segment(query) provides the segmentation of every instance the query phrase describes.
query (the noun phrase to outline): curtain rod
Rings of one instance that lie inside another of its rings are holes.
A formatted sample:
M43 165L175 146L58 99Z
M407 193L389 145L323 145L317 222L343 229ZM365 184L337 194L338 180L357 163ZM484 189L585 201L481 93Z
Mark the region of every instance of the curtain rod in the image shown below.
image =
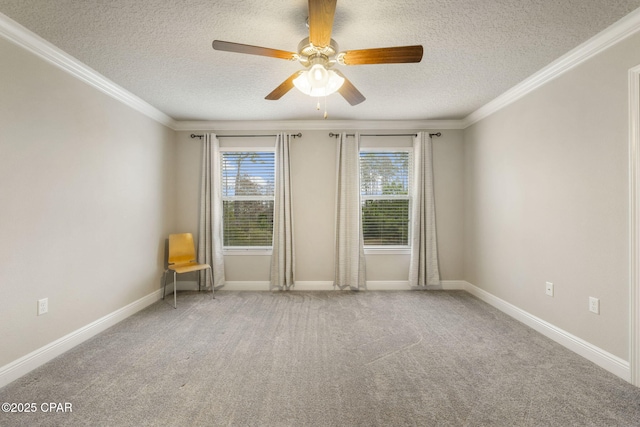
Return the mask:
M360 136L382 137L385 136L411 136L415 137L418 135L414 133L415 134L360 134ZM441 136L441 132L440 132L428 134L432 137L439 137ZM336 138L340 135L331 132L329 135L331 137L336 137ZM355 134L347 134L346 137L351 137L355 136Z
M217 138L224 138L243 137L274 137L278 136L274 134L271 134L267 135L216 135ZM198 138L202 139L205 135L201 135L191 134L191 138ZM298 137L302 137L302 133L299 133L290 135L294 138Z

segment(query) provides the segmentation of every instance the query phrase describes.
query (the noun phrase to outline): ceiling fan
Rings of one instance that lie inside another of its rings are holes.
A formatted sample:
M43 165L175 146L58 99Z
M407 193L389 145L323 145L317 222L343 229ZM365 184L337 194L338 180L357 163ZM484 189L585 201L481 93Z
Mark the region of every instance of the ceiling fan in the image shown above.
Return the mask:
M337 91L352 105L357 105L366 99L341 72L332 68L337 64L347 65L385 64L400 63L416 63L421 61L423 54L423 47L419 45L353 50L340 52L337 44L331 37L337 0L308 0L308 17L309 37L304 39L299 43L297 52L293 52L217 40L213 40L213 49L217 50L264 56L300 62L305 68L294 73L264 98L268 100L278 100L295 86L305 94L318 97L328 95Z

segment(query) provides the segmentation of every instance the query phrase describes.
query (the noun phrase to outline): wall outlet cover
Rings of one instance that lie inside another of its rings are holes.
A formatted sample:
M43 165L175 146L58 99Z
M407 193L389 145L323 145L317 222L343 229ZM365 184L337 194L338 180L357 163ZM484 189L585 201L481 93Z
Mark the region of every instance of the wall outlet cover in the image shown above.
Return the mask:
M554 293L554 286L552 282L546 282L545 292L547 296L549 296L553 297Z
M48 312L48 298L44 298L37 301L37 315L39 316L44 314Z

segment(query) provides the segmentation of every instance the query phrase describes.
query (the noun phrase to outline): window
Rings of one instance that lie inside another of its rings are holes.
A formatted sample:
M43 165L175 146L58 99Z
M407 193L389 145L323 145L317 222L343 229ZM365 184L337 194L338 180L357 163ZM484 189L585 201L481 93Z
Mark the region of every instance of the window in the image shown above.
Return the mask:
M367 149L360 152L362 223L365 246L400 247L409 247L410 201L410 163L411 159L409 151L397 149L384 151Z
M274 199L275 163L273 151L221 151L222 168L223 231L224 241L222 245L226 248L272 248Z

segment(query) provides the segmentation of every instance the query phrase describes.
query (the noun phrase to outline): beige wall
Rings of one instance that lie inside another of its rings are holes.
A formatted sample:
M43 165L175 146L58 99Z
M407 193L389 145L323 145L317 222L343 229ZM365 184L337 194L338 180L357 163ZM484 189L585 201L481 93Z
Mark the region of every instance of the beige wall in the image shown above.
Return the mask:
M175 146L175 133L20 48L0 38L0 197L0 288L2 299L0 314L1 367L143 297L158 289L163 265L164 240L174 220L172 199L174 175L170 166ZM49 314L36 317L36 300L49 298Z
M336 139L328 136L329 131L309 130L300 129L304 137L295 139L292 144L291 159L294 205L294 221L296 237L296 277L297 281L321 282L332 281L334 272L334 240ZM434 166L438 237L440 246L440 264L442 279L447 280L462 279L463 230L463 134L461 130L442 130L442 137L434 139ZM201 144L200 139L190 139L190 132L179 132L177 155L177 192L180 209L177 214L176 230L197 233L199 182L200 178ZM269 256L225 256L225 272L228 281L269 281ZM409 255L367 255L367 281L407 281ZM235 138L221 140L221 145L249 146L258 143L274 143L266 139ZM411 145L410 137L368 141L373 144ZM242 131L224 131L219 134L242 134ZM260 134L274 132L247 132Z
M509 106L465 130L465 280L508 302L623 359L628 360L628 299L629 295L628 260L628 70L640 63L640 35L635 35L562 75ZM601 302L601 315L588 312L588 296L598 297ZM555 284L555 297L545 296L545 280Z

